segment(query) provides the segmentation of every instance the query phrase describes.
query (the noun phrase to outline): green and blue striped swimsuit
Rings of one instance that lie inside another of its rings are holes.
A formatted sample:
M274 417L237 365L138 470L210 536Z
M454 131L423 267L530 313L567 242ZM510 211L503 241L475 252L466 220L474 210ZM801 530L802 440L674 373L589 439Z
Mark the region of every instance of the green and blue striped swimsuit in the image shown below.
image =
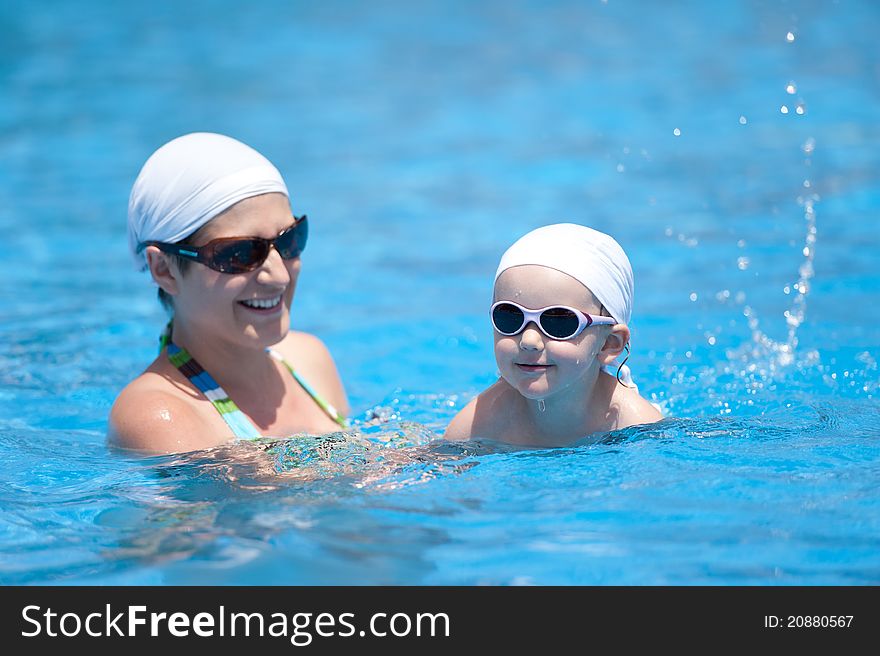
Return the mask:
M213 404L238 439L256 439L263 436L257 428L237 406L213 378L186 350L167 340L166 342L168 359ZM283 364L299 384L328 416L342 428L348 427L345 418L330 404L323 399L293 368L277 351L267 348L266 350L270 357Z

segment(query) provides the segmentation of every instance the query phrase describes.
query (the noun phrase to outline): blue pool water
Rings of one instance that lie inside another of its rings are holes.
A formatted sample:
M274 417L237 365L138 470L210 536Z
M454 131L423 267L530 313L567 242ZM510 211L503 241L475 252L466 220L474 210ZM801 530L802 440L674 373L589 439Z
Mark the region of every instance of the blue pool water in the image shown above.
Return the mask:
M0 427L0 584L880 584L880 410L877 361L880 356L880 185L880 66L875 45L880 9L870 0L829 2L430 2L310 2L159 1L146 4L4 2L0 7ZM336 358L355 412L355 429L345 435L232 446L208 453L138 459L107 451L105 418L118 391L152 359L164 319L152 285L129 264L124 226L128 193L142 161L162 142L194 129L229 133L262 150L285 174L296 210L309 212L312 234L293 311L293 326L320 335ZM505 246L533 227L564 219L613 233L630 255L637 277L631 367L642 392L670 416L658 425L591 437L569 448L527 451L488 443L449 445L438 439L451 416L496 376L486 311L495 264Z

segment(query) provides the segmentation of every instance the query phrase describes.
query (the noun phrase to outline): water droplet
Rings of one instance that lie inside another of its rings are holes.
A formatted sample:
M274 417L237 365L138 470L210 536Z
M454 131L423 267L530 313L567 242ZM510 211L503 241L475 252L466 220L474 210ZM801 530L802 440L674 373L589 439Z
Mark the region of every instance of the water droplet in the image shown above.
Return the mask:
M803 115L805 112L805 106L802 104L800 104L796 107L795 112L799 115Z
M716 338L713 336L709 336L707 340L709 345L714 346L716 343Z
M666 227L664 233L667 237L671 237L673 233L673 228L671 227Z
M786 92L791 95L795 94L797 90L795 83L793 81L788 83L786 87Z
M738 239L737 245L739 248L743 248L746 246L746 242L744 239L740 239L739 241Z
M691 292L689 296L690 301L694 302L697 300L698 296L696 292Z
M791 291L791 290L790 286L785 286L783 289L784 294L789 295Z
M815 148L815 142L814 138L810 137L802 146L803 152L809 154L813 152Z
M786 35L786 39L788 43L794 42L795 38L795 36L793 32L789 31Z
M787 106L786 105L782 105L780 109L780 112L783 114L788 114L789 112L789 110Z
M749 267L750 262L749 258L745 257L739 257L737 260L737 265L740 270L745 270Z
M630 153L630 149L628 146L623 148L622 150L623 154L627 155Z
M739 122L742 126L743 125L747 124L747 118L743 115L742 114L739 118Z
M673 131L674 136L678 137L679 136L681 135L681 131L679 128L675 128Z
M625 167L622 163L618 163L620 164L617 164L616 169L618 173L622 173L625 171Z
M805 188L809 188L811 185L811 184L810 180L806 179L808 180L804 180L803 185Z

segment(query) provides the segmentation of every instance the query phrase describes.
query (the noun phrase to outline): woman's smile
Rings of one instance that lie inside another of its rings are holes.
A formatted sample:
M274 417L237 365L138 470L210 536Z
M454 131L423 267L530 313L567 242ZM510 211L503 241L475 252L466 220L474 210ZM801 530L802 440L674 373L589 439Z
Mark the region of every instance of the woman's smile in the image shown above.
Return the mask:
M278 312L283 308L282 299L282 295L277 295L272 297L243 300L237 303L252 312L262 315L273 314Z

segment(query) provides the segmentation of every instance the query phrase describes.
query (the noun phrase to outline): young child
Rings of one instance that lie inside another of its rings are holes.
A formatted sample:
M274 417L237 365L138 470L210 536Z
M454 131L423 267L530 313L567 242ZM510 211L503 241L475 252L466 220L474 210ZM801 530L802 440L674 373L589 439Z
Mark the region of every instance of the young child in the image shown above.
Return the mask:
M489 314L494 328L494 351L501 378L469 403L454 418L445 432L446 439L463 440L480 437L514 444L538 446L564 446L593 433L661 420L662 416L654 406L639 395L627 366L614 361L628 348L633 294L633 276L630 262L619 244L610 236L587 227L566 223L540 227L516 241L504 254L495 275L494 296Z

